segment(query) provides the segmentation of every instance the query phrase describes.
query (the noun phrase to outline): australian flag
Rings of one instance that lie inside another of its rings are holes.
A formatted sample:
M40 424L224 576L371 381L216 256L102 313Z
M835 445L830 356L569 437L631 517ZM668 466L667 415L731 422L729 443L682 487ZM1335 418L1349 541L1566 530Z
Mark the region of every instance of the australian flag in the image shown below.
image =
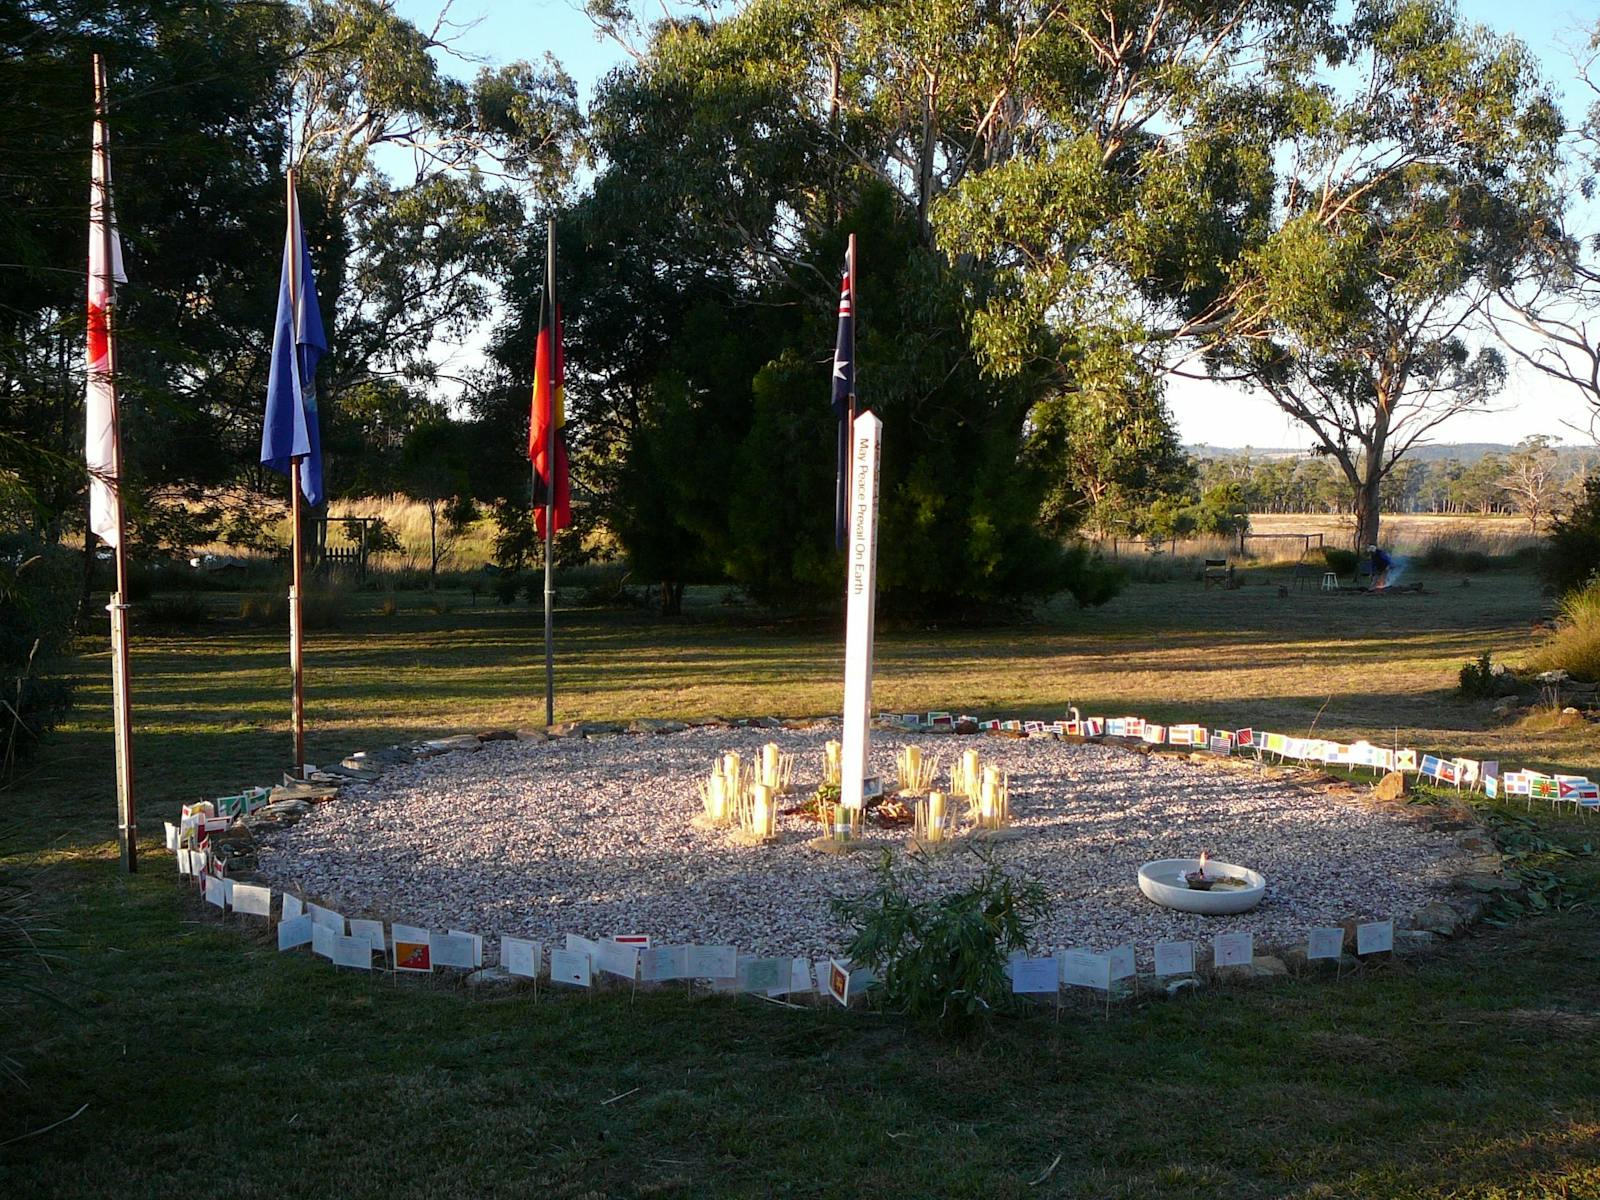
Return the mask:
M322 502L324 491L315 377L317 366L328 347L320 315L310 255L300 220L297 198L292 192L271 357L260 461L272 470L287 474L294 458L301 458L300 484L305 500L313 506Z
M841 282L836 349L832 375L832 409L837 422L836 521L836 545L842 549L846 543L849 503L849 466L851 455L850 437L855 398L854 353L854 260L848 253Z

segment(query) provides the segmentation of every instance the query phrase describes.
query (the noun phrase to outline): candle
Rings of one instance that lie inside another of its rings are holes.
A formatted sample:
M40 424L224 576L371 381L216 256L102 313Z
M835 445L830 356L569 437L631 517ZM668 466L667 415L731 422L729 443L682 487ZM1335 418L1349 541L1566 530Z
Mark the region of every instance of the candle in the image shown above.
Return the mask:
M724 777L719 773L714 773L710 776L708 814L713 820L720 821L724 818L726 808L726 797L724 787Z
M980 822L987 823L993 819L995 808L995 781L986 771L982 784L979 802L979 812Z
M932 842L941 841L945 807L945 794L937 791L932 791L928 794L927 803L927 821L926 836L928 841Z
M979 775L979 755L977 749L966 749L961 756L962 776L965 794L970 795L976 790L976 786Z
M922 765L922 752L920 748L915 746L907 746L904 751L906 780L907 786L917 788Z
M776 788L778 784L779 762L779 746L774 742L769 742L763 747L762 756L762 781L770 788Z
M722 763L726 786L725 794L730 802L736 798L740 790L739 781L741 762L738 752L728 752L723 756Z
M758 837L764 838L771 835L771 821L772 807L771 800L772 790L767 784L755 784L752 789L752 832Z

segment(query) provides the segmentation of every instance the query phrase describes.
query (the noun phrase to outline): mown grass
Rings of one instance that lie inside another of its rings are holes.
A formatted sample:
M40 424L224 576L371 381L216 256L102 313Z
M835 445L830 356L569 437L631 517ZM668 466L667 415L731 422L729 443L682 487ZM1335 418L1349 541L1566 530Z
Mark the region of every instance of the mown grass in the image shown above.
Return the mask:
M661 993L483 1001L442 985L398 986L274 952L247 928L224 929L183 891L151 838L144 871L128 880L115 867L102 649L86 652L81 707L1 807L30 824L11 861L43 861L46 905L73 944L59 987L73 1009L38 1008L6 1036L20 1047L24 1084L3 1094L0 1196L141 1196L224 1187L231 1195L868 1196L1165 1196L1190 1191L1239 1196L1543 1197L1600 1195L1599 930L1591 907L1474 934L1435 957L1260 989L1230 985L1199 994L1006 1022L974 1044L940 1044L888 1017ZM1027 628L880 631L876 706L1058 715L1065 706L1350 735L1396 729L1402 742L1538 765L1594 770L1593 729L1506 730L1452 692L1459 662L1485 648L1514 660L1530 651L1542 601L1530 579L1499 576L1414 597L1279 596L1271 573L1232 593L1193 584L1142 585L1100 612L1049 611ZM308 639L308 702L313 760L409 736L542 720L541 618L525 605L473 607L464 593L445 615L405 601L392 618L362 599L342 627ZM839 701L840 643L830 621L776 620L704 597L670 625L633 612L562 612L557 718L829 712ZM287 667L282 638L223 620L237 599L207 596L220 615L199 633L140 637L135 654L139 768L147 832L182 800L266 779L287 760ZM1545 835L1578 851L1600 831L1594 820L1544 819ZM1565 864L1578 897L1595 894L1593 857ZM76 1121L36 1137L23 1136L87 1105Z

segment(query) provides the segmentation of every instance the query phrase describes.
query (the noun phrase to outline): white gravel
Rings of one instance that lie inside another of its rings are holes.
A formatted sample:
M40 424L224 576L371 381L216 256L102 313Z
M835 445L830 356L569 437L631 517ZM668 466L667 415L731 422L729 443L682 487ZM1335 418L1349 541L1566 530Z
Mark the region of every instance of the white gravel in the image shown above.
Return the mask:
M796 787L808 793L820 779L823 744L838 728L801 731L710 728L669 735L488 743L476 754L453 753L391 770L375 783L352 786L261 846L258 869L279 888L292 888L352 915L370 914L414 924L545 939L645 931L662 943L736 944L742 952L820 956L842 952L848 938L829 901L867 890L877 853L827 856L805 847L817 827L801 817L782 818L780 844L753 848L689 825L700 806L695 785L720 751L733 749L750 761L769 740L796 754ZM1260 945L1303 942L1306 928L1350 918L1400 919L1444 890L1454 852L1452 837L1390 812L1359 806L1264 775L1094 745L874 732L870 761L889 779L896 749L911 739L940 758L943 778L954 755L969 746L1010 773L1012 817L1025 836L995 848L1000 862L1041 879L1051 896L1051 914L1036 930L1037 948L1109 948L1132 941L1146 962L1153 942L1249 930ZM1161 909L1138 892L1136 868L1150 859L1193 856L1199 851L1264 872L1269 894L1257 909L1234 917L1208 918ZM948 892L974 877L981 864L960 852L936 861L921 887ZM867 837L904 859L905 832L869 828Z

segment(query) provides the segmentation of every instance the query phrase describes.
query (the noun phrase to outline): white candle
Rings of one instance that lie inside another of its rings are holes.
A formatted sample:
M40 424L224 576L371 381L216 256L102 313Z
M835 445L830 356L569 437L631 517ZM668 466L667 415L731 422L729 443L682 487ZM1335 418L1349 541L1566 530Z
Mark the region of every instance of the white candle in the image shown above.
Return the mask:
M970 796L976 788L980 768L978 751L974 749L966 749L962 755L962 777L965 793Z
M779 748L775 742L769 742L763 747L762 758L762 780L768 787L776 788L778 784L779 760Z
M752 789L752 824L754 835L764 838L771 835L771 788L764 784L755 784Z
M987 822L993 819L995 807L995 781L986 771L982 784L979 802L979 815L981 821Z
M723 776L719 773L713 773L710 779L709 790L709 816L713 819L719 821L723 819L726 809L726 801Z
M928 796L927 803L927 821L926 836L928 841L939 841L942 837L942 829L945 807L945 794L937 791L931 791Z
M909 786L916 788L922 765L922 752L920 748L915 746L907 746L904 751L907 782Z

